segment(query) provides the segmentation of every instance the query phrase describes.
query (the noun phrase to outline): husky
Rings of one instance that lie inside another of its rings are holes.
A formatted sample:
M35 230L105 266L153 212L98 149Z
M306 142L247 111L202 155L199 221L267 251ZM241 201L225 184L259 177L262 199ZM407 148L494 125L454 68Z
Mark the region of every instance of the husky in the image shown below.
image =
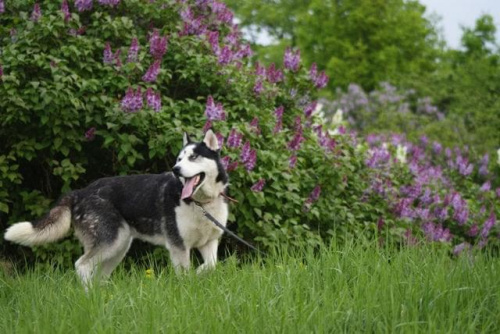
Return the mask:
M73 225L75 234L83 246L85 252L75 263L76 270L82 282L86 287L93 279L107 278L124 257L135 238L166 247L169 251L172 263L177 272L190 269L190 250L194 248L198 249L204 261L198 268L198 272L216 267L218 243L223 231L212 224L204 215L199 205L217 219L225 227L228 216L228 205L225 194L228 183L228 176L221 162L218 140L212 130L208 130L202 142L193 142L186 132L183 137L183 146L171 173L110 177L99 179L82 189L73 191L63 196L45 216L36 222L22 222L15 224L6 230L5 239L26 246L33 246L53 242L65 236Z

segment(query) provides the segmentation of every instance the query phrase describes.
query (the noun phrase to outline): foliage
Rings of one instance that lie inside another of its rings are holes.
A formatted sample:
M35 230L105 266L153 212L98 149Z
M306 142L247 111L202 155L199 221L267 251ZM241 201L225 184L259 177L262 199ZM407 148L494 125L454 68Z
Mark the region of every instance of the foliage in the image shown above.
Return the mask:
M396 82L410 73L417 75L431 71L436 65L434 61L439 52L437 36L432 23L424 17L425 8L416 1L393 0L387 1L360 0L334 1L313 0L247 1L230 0L228 2L235 10L242 25L256 31L263 30L275 39L274 43L259 49L259 54L262 58L268 57L269 61L278 62L285 47L289 45L300 48L307 64L317 63L319 67L326 68L327 74L331 77L330 88L344 87L353 82L360 84L365 89L372 90L382 81Z
M347 332L391 333L396 332L423 333L498 333L500 259L496 255L471 253L458 259L451 258L446 250L428 246L397 249L369 244L334 244L330 247L322 247L319 252L296 252L289 255L271 255L262 260L241 263L238 256L230 257L213 272L201 276L191 273L179 277L163 266L134 266L130 269L118 268L108 283L85 292L72 270L31 270L23 274L5 275L0 272L0 330L4 333L78 333L177 332L188 333L209 332L213 333L230 332L338 333Z
M490 15L484 15L477 20L474 28L464 28L462 39L463 49L455 50L449 50L441 56L440 65L436 71L423 76L410 76L405 80L406 86L410 85L419 91L432 97L435 104L448 115L460 120L468 134L467 139L468 144L482 153L492 153L500 148L500 134L498 130L500 126L500 103L498 97L500 93L500 53L495 36L496 28Z
M415 222L393 206L404 197L404 187L413 187L420 177L414 168L429 167L427 160L419 158L408 166L385 162L393 155L373 146L370 150L356 134L337 124L332 134L317 113L316 92L327 84L328 76L314 65L309 70L301 64L300 53L289 48L283 54L283 68L249 61L252 51L240 38L240 32L232 23L232 13L219 1L189 2L159 1L137 1L99 2L91 9L85 9L90 2L80 1L61 10L59 1L48 1L35 8L27 1L6 1L6 12L0 15L1 64L0 101L0 167L2 226L22 220L34 220L47 211L51 203L64 192L83 187L97 178L119 174L158 173L169 171L181 146L183 130L201 137L201 129L213 128L221 140L223 160L230 175L230 194L240 202L231 208L230 221L241 236L266 248L282 244L319 246L334 235L339 240L374 238L384 225L388 230L387 242L413 242L418 237L447 245L499 243L494 237L497 227L488 227L496 219L483 220L491 213L495 196L492 190L483 191L458 174L435 186L438 195L445 196L443 187L454 186L468 192L460 195L470 201L471 219L480 219L478 227L486 231L483 237L470 239L463 227L458 227L454 217L442 223L439 217L429 222L447 229L446 238L429 238L425 220ZM59 263L69 264L80 251L73 238L60 243L36 249L35 255L42 259L52 258ZM372 189L379 180L391 183L387 188L393 196L381 196ZM428 210L443 209L442 204L431 203ZM420 205L406 200L405 208ZM22 247L8 250L19 253ZM386 159L379 167L379 157Z
M222 152L231 174L231 194L241 203L232 208L230 218L244 238L269 246L284 242L318 244L338 230L343 238L368 228L373 235L379 210L367 202L358 202L366 186L368 170L354 149L353 138L346 134L334 139L320 129L311 113L313 108L314 83L303 67L292 70L272 67L255 70L247 59L251 51L239 38L239 31L231 23L232 14L220 2L207 2L199 6L169 1L126 1L114 6L95 3L91 10L79 10L70 4L67 15L57 0L40 4L41 14L34 19L32 3L28 1L6 1L6 12L0 16L2 49L0 61L3 71L0 87L0 123L3 130L0 135L2 191L0 197L3 227L20 220L35 220L49 208L49 204L66 191L83 187L98 177L149 172L156 173L169 171L181 146L182 131L200 135L201 128L212 126L218 134L227 139ZM52 257L67 264L80 250L72 238L60 243L36 249L36 254L43 259ZM230 132L244 136L239 144L229 143Z

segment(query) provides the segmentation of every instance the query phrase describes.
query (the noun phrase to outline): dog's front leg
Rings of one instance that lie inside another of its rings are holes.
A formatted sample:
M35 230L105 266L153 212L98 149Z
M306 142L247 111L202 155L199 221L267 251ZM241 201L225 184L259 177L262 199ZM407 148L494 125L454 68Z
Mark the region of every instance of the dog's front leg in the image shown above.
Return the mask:
M172 263L177 274L181 273L183 270L185 271L189 270L190 266L190 250L188 249L182 249L175 247L173 247L169 249Z
M217 259L218 239L214 239L209 241L204 245L198 248L198 249L203 257L204 263L197 268L197 272L198 274L206 270L212 269L216 267Z

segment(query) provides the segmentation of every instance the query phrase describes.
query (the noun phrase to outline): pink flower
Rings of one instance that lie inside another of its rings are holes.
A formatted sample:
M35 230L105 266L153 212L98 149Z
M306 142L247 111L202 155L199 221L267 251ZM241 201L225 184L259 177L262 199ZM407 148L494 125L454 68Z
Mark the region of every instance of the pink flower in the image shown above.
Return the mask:
M297 157L296 155L292 155L289 159L289 168L292 169L296 166L297 161Z

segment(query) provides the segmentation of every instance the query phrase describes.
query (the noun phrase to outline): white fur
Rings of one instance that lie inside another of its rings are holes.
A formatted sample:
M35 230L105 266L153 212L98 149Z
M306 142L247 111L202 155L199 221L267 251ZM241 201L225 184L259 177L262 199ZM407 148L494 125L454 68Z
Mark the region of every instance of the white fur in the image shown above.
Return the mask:
M34 228L31 222L21 222L15 224L6 230L5 239L14 242L27 246L34 246L55 241L65 236L70 229L71 219L71 213L69 208L63 208L61 213L57 221L41 230L38 230Z

